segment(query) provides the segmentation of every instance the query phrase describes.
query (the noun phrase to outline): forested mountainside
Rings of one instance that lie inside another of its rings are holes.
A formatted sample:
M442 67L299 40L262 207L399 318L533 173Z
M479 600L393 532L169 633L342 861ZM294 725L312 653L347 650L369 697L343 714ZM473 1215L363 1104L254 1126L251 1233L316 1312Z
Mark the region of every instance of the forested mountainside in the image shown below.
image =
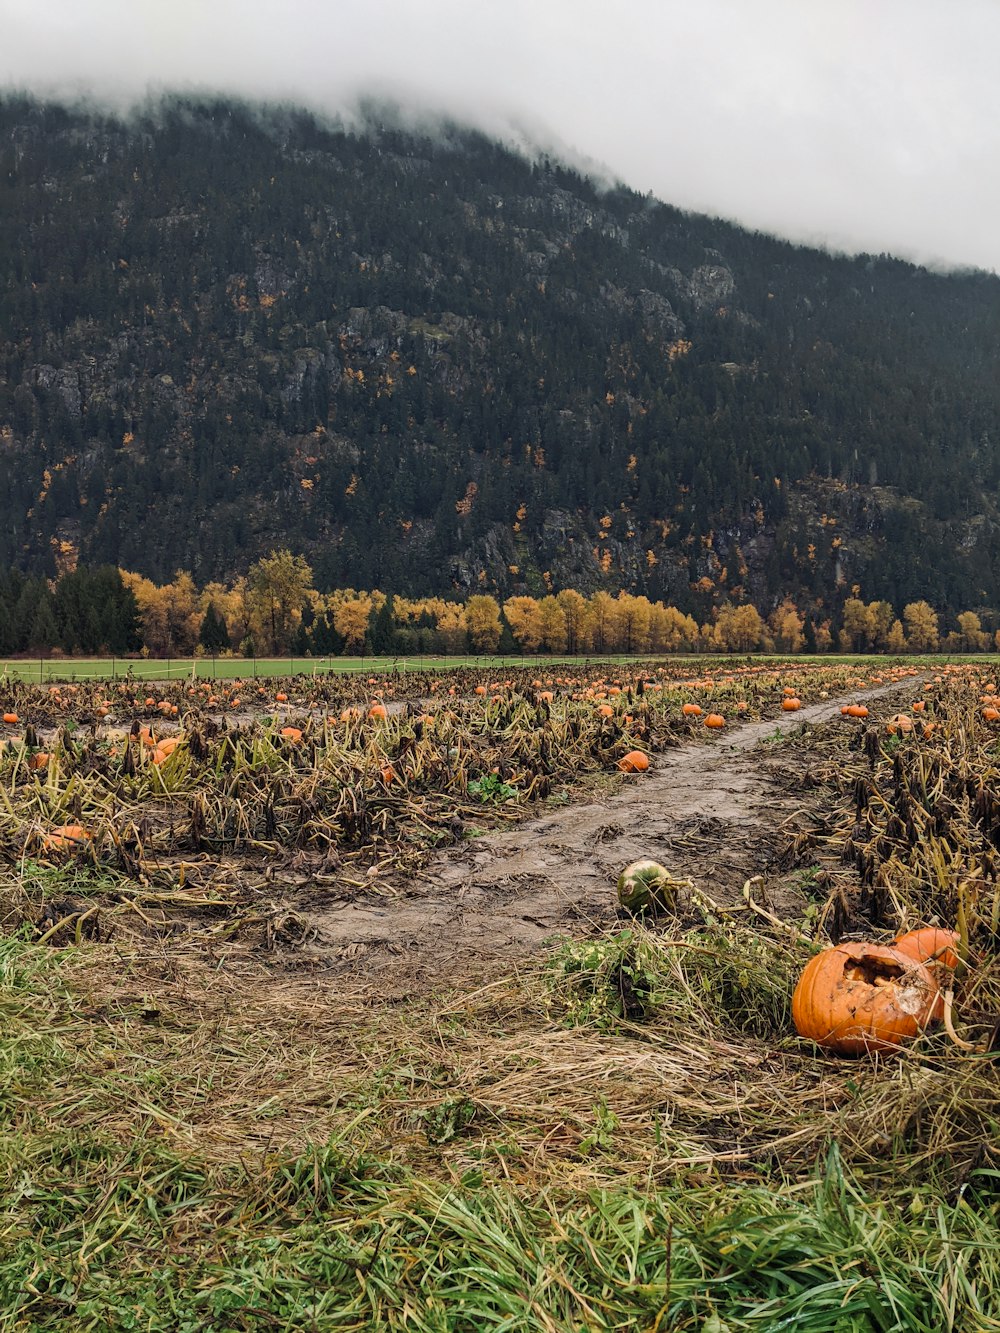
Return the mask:
M127 121L11 97L0 103L0 564L35 573L112 563L162 582L184 567L200 582L231 578L277 546L304 554L320 587L352 586L415 594L620 589L661 599L704 620L726 601L770 609L784 596L833 616L850 595L986 612L992 629L1000 606L1000 281L983 273L937 275L888 257L839 258L678 210L624 189L607 190L548 160L534 161L458 128L425 137L373 120L363 131L331 127L302 112L172 100Z

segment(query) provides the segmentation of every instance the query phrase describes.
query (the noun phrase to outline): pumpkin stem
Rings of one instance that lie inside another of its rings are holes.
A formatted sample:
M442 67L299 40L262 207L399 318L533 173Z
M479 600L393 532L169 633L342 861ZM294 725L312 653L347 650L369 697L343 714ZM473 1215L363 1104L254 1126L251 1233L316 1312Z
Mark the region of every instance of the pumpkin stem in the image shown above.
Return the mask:
M954 1027L952 1016L952 1009L954 997L953 989L949 987L943 992L943 1021L946 1032L955 1045L966 1051L973 1051L977 1049L974 1044L970 1043L959 1037Z
M959 935L958 950L958 963L955 969L955 977L960 980L967 971L967 963L969 955L969 929L966 896L966 881L960 881L956 888L957 898L956 928Z

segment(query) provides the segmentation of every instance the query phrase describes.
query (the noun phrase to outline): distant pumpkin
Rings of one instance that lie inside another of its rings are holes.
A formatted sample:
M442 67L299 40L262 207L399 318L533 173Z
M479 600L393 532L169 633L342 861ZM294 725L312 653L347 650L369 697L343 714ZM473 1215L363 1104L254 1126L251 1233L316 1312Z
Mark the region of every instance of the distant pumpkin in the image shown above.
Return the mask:
M43 838L42 845L43 852L69 852L80 849L88 845L93 839L93 834L84 827L78 824L70 824L54 828Z
M641 751L633 750L620 758L617 762L618 769L624 772L633 773L649 770L650 762L648 755Z

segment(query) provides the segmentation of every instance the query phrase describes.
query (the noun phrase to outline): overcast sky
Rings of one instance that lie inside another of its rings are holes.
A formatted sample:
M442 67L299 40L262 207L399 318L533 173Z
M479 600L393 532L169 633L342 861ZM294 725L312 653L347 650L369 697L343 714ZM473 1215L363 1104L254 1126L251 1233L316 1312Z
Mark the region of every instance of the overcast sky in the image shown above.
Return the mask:
M679 206L717 214L803 241L849 250L888 251L928 263L1000 268L1000 0L617 0L285 0L0 0L0 88L88 92L124 105L150 91L214 89L340 111L368 93L456 116L498 132L520 131L576 160L591 159L628 184Z

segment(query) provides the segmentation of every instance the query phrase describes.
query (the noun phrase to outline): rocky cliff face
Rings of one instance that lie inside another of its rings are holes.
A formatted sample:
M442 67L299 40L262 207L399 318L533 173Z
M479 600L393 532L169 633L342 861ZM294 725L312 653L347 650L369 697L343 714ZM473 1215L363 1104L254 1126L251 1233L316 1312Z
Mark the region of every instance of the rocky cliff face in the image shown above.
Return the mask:
M981 274L939 278L887 258L844 260L788 246L518 157L477 136L454 133L430 141L387 129L356 135L300 117L218 104L171 106L130 125L23 102L0 104L0 206L11 223L0 236L0 562L48 569L64 543L83 561L114 561L161 579L186 566L201 580L234 574L275 545L304 552L323 581L423 592L486 589L503 594L568 586L646 591L702 616L725 599L832 606L853 588L897 603L924 595L944 606L997 606L998 387L989 352L1000 332L998 282Z

